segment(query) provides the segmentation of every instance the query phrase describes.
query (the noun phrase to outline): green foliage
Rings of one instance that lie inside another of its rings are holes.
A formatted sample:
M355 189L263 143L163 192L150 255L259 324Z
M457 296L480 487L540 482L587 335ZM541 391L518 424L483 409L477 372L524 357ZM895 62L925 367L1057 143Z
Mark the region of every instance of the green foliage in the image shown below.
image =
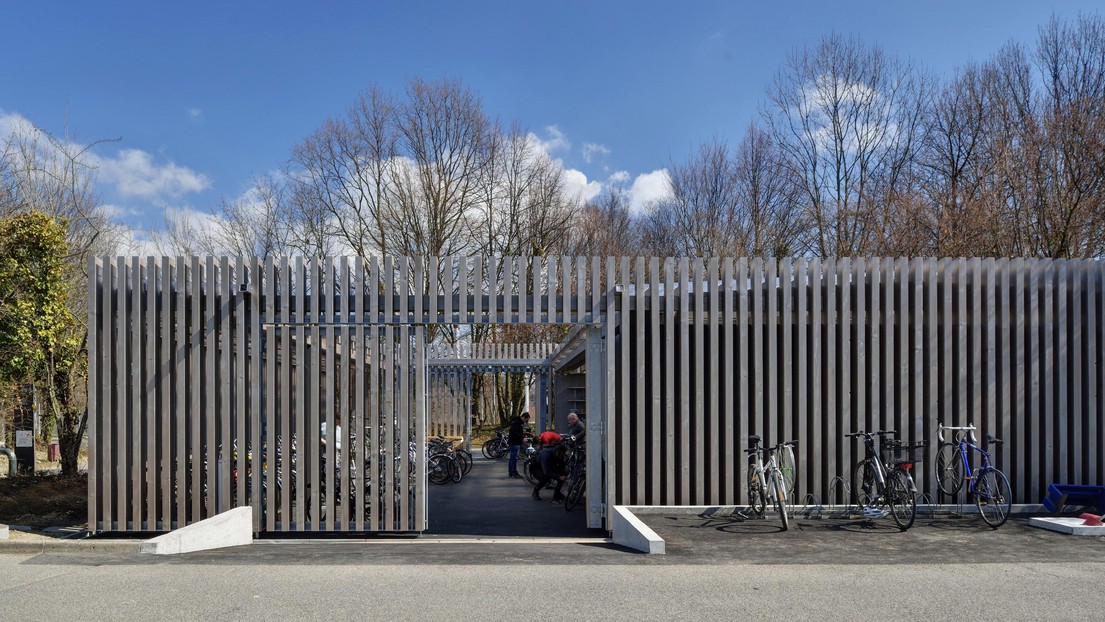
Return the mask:
M66 279L68 248L66 240L67 223L62 219L55 219L41 213L31 211L0 219L0 380L11 382L35 382L59 370L71 367L79 353L80 337L77 323L68 306L69 289Z

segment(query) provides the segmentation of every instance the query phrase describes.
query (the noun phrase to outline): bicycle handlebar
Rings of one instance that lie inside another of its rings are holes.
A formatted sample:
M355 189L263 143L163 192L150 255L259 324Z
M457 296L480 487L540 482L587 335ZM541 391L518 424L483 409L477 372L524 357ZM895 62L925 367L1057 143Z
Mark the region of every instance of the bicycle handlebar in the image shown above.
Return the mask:
M845 437L849 438L860 437L871 437L876 435L883 437L899 434L894 430L879 430L872 432L860 431L852 433L846 433Z
M751 454L762 452L769 452L776 451L782 448L789 447L793 447L798 446L799 442L798 438L793 440L781 442L774 446L769 447L765 446L761 447L756 446L743 450L744 453Z
M938 441L941 443L945 442L943 432L945 430L953 430L957 432L956 437L956 441L960 440L962 432L966 432L966 437L972 444L977 442L974 432L977 428L973 424L969 424L966 426L946 426L939 422L938 423Z

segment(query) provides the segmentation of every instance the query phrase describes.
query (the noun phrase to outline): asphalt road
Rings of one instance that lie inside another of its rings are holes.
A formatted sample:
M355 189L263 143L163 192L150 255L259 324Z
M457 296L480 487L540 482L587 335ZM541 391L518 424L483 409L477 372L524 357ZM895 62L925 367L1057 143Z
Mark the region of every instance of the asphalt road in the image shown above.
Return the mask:
M485 620L550 619L596 620L773 619L885 620L889 617L920 619L1078 620L1100 616L1105 563L885 564L639 564L641 557L623 554L623 563L544 565L539 550L523 563L513 553L500 562L472 564L378 564L362 552L340 554L359 558L356 563L297 563L295 547L284 546L265 563L207 563L202 559L177 559L163 563L117 559L95 564L56 555L0 555L0 618L42 620L107 619L176 620L323 619L422 620L475 616ZM412 555L431 558L437 553L432 546L421 546Z

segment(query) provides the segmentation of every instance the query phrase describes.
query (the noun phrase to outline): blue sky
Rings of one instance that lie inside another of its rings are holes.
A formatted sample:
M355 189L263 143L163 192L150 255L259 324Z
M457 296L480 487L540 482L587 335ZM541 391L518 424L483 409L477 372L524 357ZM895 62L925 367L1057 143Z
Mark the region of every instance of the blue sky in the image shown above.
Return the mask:
M558 2L282 2L75 2L7 0L0 14L0 116L21 116L59 136L68 128L78 141L120 137L120 142L96 148L106 164L99 179L104 202L123 209L131 225L156 227L166 206L206 211L248 190L250 177L279 169L293 145L329 117L338 115L371 83L398 94L409 76L458 78L480 95L488 114L508 124L514 120L557 147L553 155L599 184L621 170L632 180L682 159L698 144L716 135L735 143L749 122L757 119L764 88L789 54L830 32L853 34L940 74L972 60L984 60L1011 39L1030 44L1053 13L1064 19L1100 10L1100 2L959 1L893 2Z

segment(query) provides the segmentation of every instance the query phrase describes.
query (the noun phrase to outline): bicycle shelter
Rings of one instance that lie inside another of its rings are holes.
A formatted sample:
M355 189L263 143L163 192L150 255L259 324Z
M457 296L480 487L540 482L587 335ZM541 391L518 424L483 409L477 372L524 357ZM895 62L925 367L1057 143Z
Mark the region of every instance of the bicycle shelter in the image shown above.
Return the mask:
M808 258L418 257L354 258L95 258L89 264L89 530L133 532L168 531L240 505L253 506L255 532L343 531L419 532L426 522L424 448L434 384L446 371L429 365L435 327L498 324L572 325L568 338L541 360L551 369L585 360L588 437L588 523L609 527L608 508L613 505L734 505L744 503L746 470L741 450L753 432L772 442L798 437L798 497L839 503L837 483L856 462L860 449L842 437L846 431L893 428L907 440L934 439L937 424L966 425L1006 439L993 459L1009 476L1016 503L1037 503L1053 480L1091 485L1105 481L1105 355L1105 264L1096 260ZM935 479L919 471L918 488L936 499ZM341 452L331 436L341 426Z

